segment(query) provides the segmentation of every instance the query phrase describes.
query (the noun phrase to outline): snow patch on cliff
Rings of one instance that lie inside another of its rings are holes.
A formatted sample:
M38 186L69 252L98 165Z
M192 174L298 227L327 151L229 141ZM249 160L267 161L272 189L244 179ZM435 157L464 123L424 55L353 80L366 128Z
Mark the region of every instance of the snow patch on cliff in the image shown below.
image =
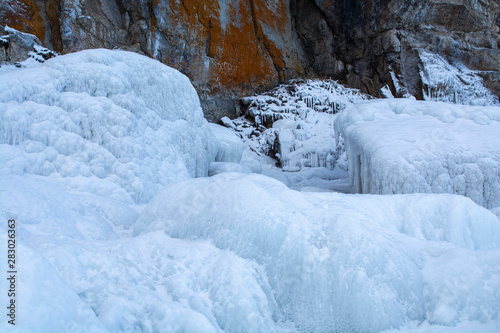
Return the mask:
M439 55L420 50L418 54L423 65L420 71L420 75L423 85L424 100L448 102L456 104L473 105L480 105L484 106L491 105L500 105L498 97L485 87L478 71L473 71L459 63L451 64L445 59Z

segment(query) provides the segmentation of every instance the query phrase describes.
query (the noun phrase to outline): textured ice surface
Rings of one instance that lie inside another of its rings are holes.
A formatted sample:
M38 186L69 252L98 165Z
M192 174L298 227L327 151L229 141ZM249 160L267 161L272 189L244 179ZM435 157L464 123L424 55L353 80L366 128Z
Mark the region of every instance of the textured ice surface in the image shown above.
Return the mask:
M469 328L500 327L498 312L500 295L500 223L495 215L462 196L421 194L385 196L347 195L331 193L301 193L289 189L280 182L261 175L226 174L177 182L161 190L145 208L135 223L136 213L117 201L103 200L92 194L70 193L59 187L29 175L0 181L0 208L2 219L16 218L20 260L19 303L18 331L63 331L158 332L294 332L376 332L388 328L417 329L419 324L446 329L471 321ZM117 232L133 223L133 238ZM0 245L6 243L6 224L0 224ZM7 324L5 318L0 323L3 332Z
M357 105L340 113L335 122L336 134L344 137L348 160L351 185L360 193L450 193L459 194L469 197L478 204L488 208L500 207L500 117L500 107L480 107L456 105L443 103L396 99L371 101Z
M0 322L0 332L92 332L96 331L123 332L243 332L275 332L280 326L275 317L276 305L266 276L261 267L228 251L219 250L209 242L173 239L163 232L151 233L136 238L120 237L111 229L112 219L119 217L125 221L135 221L137 214L116 201L96 203L97 197L89 193L80 200L81 194L74 195L57 186L30 176L12 176L12 180L0 179L0 217L4 220L16 218L18 273L17 323L14 331L3 316ZM7 249L6 222L0 226L0 245ZM0 284L3 290L8 290L5 277ZM91 202L91 207L81 202ZM1 300L8 300L5 293Z
M216 162L222 162L239 163L242 157L243 151L245 146L241 138L228 128L215 124L210 124L211 129L217 139L218 145L218 150L215 159Z
M331 80L312 80L302 81L296 80L275 89L262 95L242 98L243 103L247 105L246 116L254 120L255 124L248 129L248 123L237 120L233 123L225 121L225 125L232 128L241 133L248 143L259 141L258 148L266 154L275 156L284 171L299 171L304 168L311 168L324 167L332 169L337 156L336 144L333 132L333 126L334 114L352 104L369 99L370 97L359 92L359 90L347 88Z
M126 201L146 202L165 184L190 177L207 175L209 165L216 152L216 141L203 115L196 92L187 77L177 71L146 57L124 51L88 50L51 59L43 64L29 68L1 68L0 73L0 140L1 172L8 173L47 176L53 181L76 190L82 190Z
M209 176L213 176L222 173L229 172L233 172L246 173L248 174L253 172L250 169L244 165L236 163L224 162L212 162L210 166L209 172Z
M16 246L18 255L16 288L16 313L15 326L8 323L9 318L4 314L0 322L0 331L5 332L103 332L109 332L93 311L61 277L55 267L40 253L27 246L18 238ZM6 278L2 278L0 286L6 295L9 288ZM6 229L2 226L1 231L2 245L6 245ZM7 305L8 297L2 297L3 305Z
M464 197L452 195L422 195L368 196L327 193L301 193L290 190L282 183L260 175L223 174L209 179L196 179L171 185L160 191L142 212L134 228L136 235L162 230L174 238L189 239L208 239L219 248L233 251L241 257L255 261L265 271L283 319L293 321L299 330L307 332L374 332L407 324L413 321L452 326L463 320L477 321L484 324L500 325L498 314L500 291L500 224L495 215Z
M499 98L484 86L483 80L477 71L473 71L459 63L451 64L445 59L439 55L420 50L419 55L422 65L419 73L423 84L423 89L424 99L428 100L439 101L468 105L499 105Z

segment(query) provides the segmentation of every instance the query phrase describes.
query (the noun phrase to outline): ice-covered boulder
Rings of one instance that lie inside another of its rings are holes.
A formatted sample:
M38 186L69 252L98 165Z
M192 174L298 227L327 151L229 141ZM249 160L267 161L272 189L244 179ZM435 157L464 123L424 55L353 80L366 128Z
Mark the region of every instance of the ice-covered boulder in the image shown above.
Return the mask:
M125 51L88 50L54 58L31 68L1 68L0 73L0 171L9 174L31 174L49 177L52 181L74 190L81 190L126 201L147 202L162 186L175 181L191 177L207 175L209 166L216 153L216 140L203 116L198 96L188 78L177 71L149 58Z
M335 121L336 135L343 135L348 159L350 183L358 193L447 193L460 194L468 197L478 204L488 208L500 207L500 114L500 108L493 106L468 106L400 99L372 101L356 105L340 113Z
M291 321L298 330L304 332L376 332L413 323L427 323L452 327L462 321L477 321L477 325L500 325L498 314L500 294L500 224L495 215L462 196L421 194L385 196L348 195L332 193L302 193L291 190L278 181L256 174L247 175L226 173L215 177L195 179L170 185L159 192L146 207L137 221L134 230L135 235L144 235L161 230L175 238L186 239L207 239L220 249L227 249L246 259L256 262L264 270L278 307L276 317L281 321Z

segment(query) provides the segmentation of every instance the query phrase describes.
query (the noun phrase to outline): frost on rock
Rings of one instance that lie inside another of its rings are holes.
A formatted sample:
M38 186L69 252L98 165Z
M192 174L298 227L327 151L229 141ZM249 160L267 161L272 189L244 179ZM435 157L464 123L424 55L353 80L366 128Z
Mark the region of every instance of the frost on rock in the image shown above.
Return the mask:
M29 61L43 62L60 54L42 46L42 44L36 36L28 33L24 33L7 26L4 27L0 26L0 64L4 65L4 63L9 64L13 63L20 68L31 62Z
M423 85L423 94L425 100L448 102L457 104L472 105L500 105L498 97L484 86L483 79L479 76L479 72L470 70L461 63L451 64L445 59L439 55L420 50L419 56L423 66L420 70L420 75Z
M134 234L146 236L153 232L162 231L177 239L207 239L220 249L228 250L247 260L257 263L264 273L274 298L268 304L276 304L275 318L278 322L292 322L297 330L303 332L371 332L400 327L414 322L451 327L462 321L476 321L481 324L500 325L498 314L500 294L500 224L495 215L464 197L452 195L426 195L366 196L329 193L302 193L290 190L282 183L260 175L225 174L214 177L190 180L171 185L160 191L146 207L135 224Z
M216 141L203 115L197 94L187 77L177 71L149 58L128 52L104 50L88 50L54 58L31 68L0 68L0 140L1 172L9 174L31 174L48 177L52 181L74 190L80 190L125 201L145 203L163 186L171 182L191 177L207 175L209 166L216 152Z
M241 102L246 108L246 117L253 120L255 124L250 131L240 127L235 128L251 141L258 141L263 153L275 157L284 171L298 171L304 168L316 168L320 167L332 170L338 154L333 132L333 124L334 114L351 104L368 99L367 95L361 94L358 90L346 88L332 80L312 80L302 81L296 80L275 89L262 95L242 98Z
M395 99L372 101L359 104L340 113L335 122L336 134L344 137L347 154L350 182L358 193L450 193L463 195L468 197L478 204L487 208L500 207L500 121L500 108L493 106L486 107L455 105L445 103Z

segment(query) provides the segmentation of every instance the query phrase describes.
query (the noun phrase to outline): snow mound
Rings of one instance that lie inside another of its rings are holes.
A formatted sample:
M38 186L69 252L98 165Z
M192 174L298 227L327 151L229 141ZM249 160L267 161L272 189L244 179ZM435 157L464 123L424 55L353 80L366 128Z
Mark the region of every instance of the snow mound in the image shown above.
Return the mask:
M32 68L5 68L0 71L0 149L1 162L0 172L11 174L31 174L49 177L52 181L75 190L81 190L130 202L145 203L163 186L169 183L191 177L207 175L209 166L216 152L216 141L203 115L196 92L187 77L177 71L149 58L125 51L88 50L54 58Z
M463 195L468 197L478 204L487 208L500 207L500 121L500 108L492 106L486 107L455 105L444 103L394 99L373 101L359 104L340 113L335 121L336 135L344 138L348 161L350 183L358 193L450 193Z
M174 238L187 239L208 239L220 249L233 251L245 259L255 261L264 271L277 303L280 321L293 321L299 332L373 332L402 326L415 321L448 326L454 326L463 319L500 326L498 314L500 294L500 224L495 215L464 197L452 195L427 195L365 196L328 193L302 193L290 190L282 183L260 175L226 174L204 179L196 179L173 184L160 191L146 207L135 224L134 235L140 235L162 230ZM443 272L443 262L449 271Z
M18 223L19 232L25 239L37 236L43 236L55 239L69 239L107 240L118 238L113 230L112 225L93 209L85 205L75 196L57 186L46 181L13 175L5 176L0 177L0 215L5 220L14 219L23 223ZM127 216L135 222L137 213L130 213L131 209L120 204L119 208L122 212L121 217L126 220Z

